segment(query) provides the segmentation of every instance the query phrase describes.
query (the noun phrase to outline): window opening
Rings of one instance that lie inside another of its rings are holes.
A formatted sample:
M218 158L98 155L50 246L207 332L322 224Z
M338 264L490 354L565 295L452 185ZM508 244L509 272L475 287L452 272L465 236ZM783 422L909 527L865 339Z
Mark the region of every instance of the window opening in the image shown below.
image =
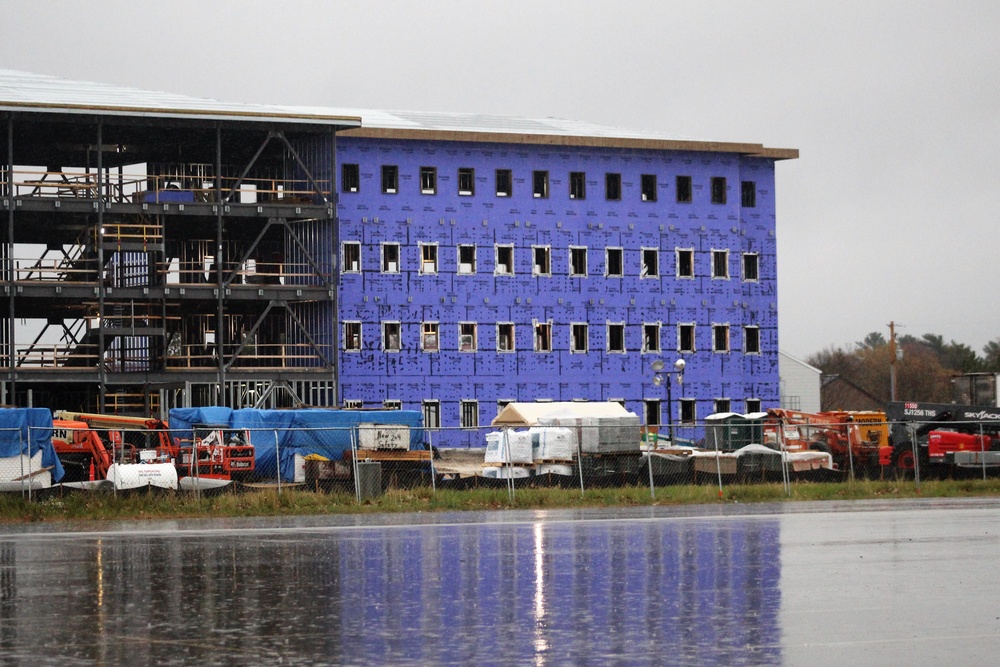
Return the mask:
M463 322L459 324L459 352L473 352L477 351L477 324L472 322Z
M657 197L657 179L655 174L641 174L641 195L642 201L655 202Z
M676 178L676 201L679 203L688 203L692 202L692 177L688 175L678 175Z
M513 253L514 249L512 245L498 245L496 248L496 268L495 273L498 275L514 275L514 270Z
M549 246L533 246L533 275L539 276L540 275L546 276L551 275L551 251Z
M609 277L623 277L623 248L606 248L606 275Z
M434 167L421 167L420 172L421 194L435 194L437 187L437 169Z
M571 326L571 353L584 353L588 352L589 346L589 325L585 323L573 323Z
M344 242L342 246L343 272L361 272L361 246L359 242Z
M362 347L361 328L361 322L344 322L344 349L348 351L360 351Z
M497 348L498 352L511 352L515 351L515 329L513 323L497 323Z
M501 197L508 197L512 196L512 171L508 169L498 169L496 172L496 196Z
M677 278L694 278L694 251L691 249L676 249L677 263Z
M624 323L608 323L607 328L607 348L608 352L625 353L625 327Z
M570 199L585 199L586 193L586 177L584 172L570 172L570 189L569 193Z
M401 348L401 324L398 322L383 322L383 349L387 352L399 352Z
M621 201L621 173L606 173L605 183L606 187L606 199L610 201Z
M459 195L466 196L472 196L474 193L474 168L458 168L458 185Z
M347 192L355 193L359 191L360 181L359 164L343 164L342 167L341 179L342 191Z
M678 324L678 352L686 352L691 353L696 351L695 346L695 324L692 323Z
M587 248L583 247L570 247L570 276L587 276Z
M382 245L382 272L387 273L398 273L400 269L399 260L400 252L400 248L399 244L393 243L386 243Z
M548 171L533 171L533 197L538 198L548 198L549 194L549 175Z
M726 204L726 177L711 177L711 200L713 204Z
M646 278L657 278L659 275L659 269L658 265L659 249L646 248L642 250L642 264L641 277Z
M424 322L422 326L421 344L423 352L435 352L439 351L439 335L438 337L439 326L437 322Z
M438 267L438 248L436 244L420 244L421 254L421 268L420 272L424 274L433 274L437 273Z
M394 165L382 165L382 192L386 194L394 194L397 192L398 184L398 166Z
M475 245L458 245L458 274L474 274L476 271L476 249Z

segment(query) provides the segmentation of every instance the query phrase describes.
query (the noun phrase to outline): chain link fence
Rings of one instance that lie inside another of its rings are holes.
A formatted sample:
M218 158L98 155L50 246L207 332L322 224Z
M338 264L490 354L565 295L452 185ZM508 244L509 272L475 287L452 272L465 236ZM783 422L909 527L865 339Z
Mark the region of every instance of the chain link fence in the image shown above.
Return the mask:
M918 486L928 478L988 478L1000 469L1000 423L958 422L926 424L844 420L828 423L737 420L733 414L696 423L644 428L637 423L607 424L564 423L529 427L420 430L400 425L365 424L342 428L304 429L227 429L221 426L186 432L145 429L75 427L0 429L0 440L15 444L0 459L0 490L32 496L50 488L100 490L115 493L156 489L206 492L243 489L304 490L352 495L359 503L393 489L505 489L513 497L519 489L551 487L586 491L599 488L645 487L654 499L659 488L680 485L714 485L722 496L727 486L780 482L789 494L794 482L898 479ZM471 444L463 448L439 447L437 443L458 441Z

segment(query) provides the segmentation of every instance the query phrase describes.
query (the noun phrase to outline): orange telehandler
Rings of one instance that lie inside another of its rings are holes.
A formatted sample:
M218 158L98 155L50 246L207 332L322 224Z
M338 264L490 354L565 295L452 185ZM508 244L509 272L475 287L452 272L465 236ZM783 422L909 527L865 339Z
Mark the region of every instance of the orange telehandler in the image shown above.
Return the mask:
M836 468L843 470L852 469L874 477L879 472L879 450L888 444L888 429L885 413L870 411L829 411L813 413L781 409L768 409L764 427L765 439L769 444L780 445L788 452L813 450L831 454Z

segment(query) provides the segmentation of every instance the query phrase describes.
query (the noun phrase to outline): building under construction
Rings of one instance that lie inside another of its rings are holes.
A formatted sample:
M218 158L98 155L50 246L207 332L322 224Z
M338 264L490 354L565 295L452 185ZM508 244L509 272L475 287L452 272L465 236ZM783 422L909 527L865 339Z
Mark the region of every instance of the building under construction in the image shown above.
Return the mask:
M797 157L797 151L744 143L698 141L560 120L240 105L0 71L0 118L6 131L0 202L7 221L2 253L2 403L160 415L173 406L403 408L423 411L427 427L457 428L434 444L483 445L476 429L512 401L617 401L651 424L693 422L713 412L752 412L779 405L774 163ZM665 388L655 368L673 368L676 360L686 361L683 385L668 373Z
M0 192L6 228L1 245L3 306L0 403L153 415L179 405L287 405L301 401L335 406L336 292L330 248L336 247L336 212L330 177L332 166L310 165L306 154L316 142L333 148L336 130L360 125L359 119L297 113L264 106L232 104L0 71L0 108L5 144Z

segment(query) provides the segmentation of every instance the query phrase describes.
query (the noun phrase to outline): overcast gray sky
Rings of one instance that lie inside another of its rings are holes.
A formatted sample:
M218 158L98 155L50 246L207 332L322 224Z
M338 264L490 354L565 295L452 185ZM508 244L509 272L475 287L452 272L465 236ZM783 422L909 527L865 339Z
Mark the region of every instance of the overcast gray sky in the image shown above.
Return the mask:
M780 344L789 353L804 357L827 346L849 344L895 320L906 334L937 333L977 349L1000 335L1000 309L996 308L1000 259L1000 2L831 2L507 1L337 2L313 0L163 1L0 0L0 67L236 101L561 117L703 139L753 142L801 149L801 158L777 165Z

